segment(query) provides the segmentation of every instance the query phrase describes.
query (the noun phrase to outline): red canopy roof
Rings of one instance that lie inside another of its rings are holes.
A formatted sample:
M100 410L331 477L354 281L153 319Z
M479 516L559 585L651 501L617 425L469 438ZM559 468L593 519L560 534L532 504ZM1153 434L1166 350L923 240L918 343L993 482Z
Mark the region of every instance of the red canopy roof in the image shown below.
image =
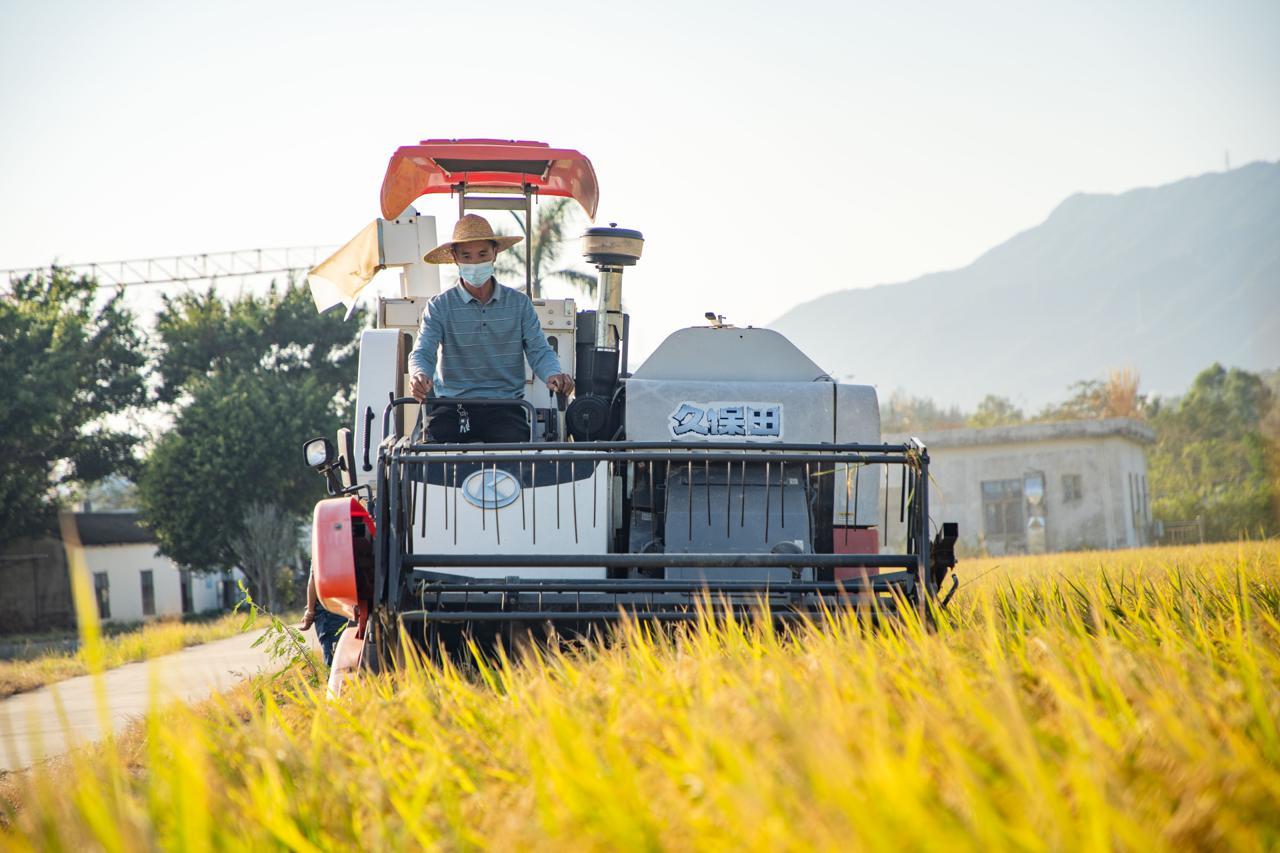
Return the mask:
M526 183L536 188L539 195L574 198L594 221L598 202L598 186L592 163L577 150L553 148L542 142L481 139L452 140L428 139L417 145L400 147L391 157L381 189L382 217L389 219L399 215L418 197L425 194L451 192L456 184L466 182L468 186L503 187L522 193Z

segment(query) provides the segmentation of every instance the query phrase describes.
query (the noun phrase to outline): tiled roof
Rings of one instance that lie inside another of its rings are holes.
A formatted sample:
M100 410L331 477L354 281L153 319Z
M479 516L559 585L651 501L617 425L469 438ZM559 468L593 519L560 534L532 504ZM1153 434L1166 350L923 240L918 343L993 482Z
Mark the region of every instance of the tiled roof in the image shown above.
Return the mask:
M151 543L155 541L154 536L139 524L140 516L137 512L82 512L74 514L81 541L84 546Z
M1055 440L1120 437L1142 444L1150 444L1155 442L1155 432L1144 423L1130 418L1110 418L1112 419L1039 422L984 428L969 428L923 431L918 435L928 448L982 446L1027 443ZM897 439L893 436L885 436L889 442Z

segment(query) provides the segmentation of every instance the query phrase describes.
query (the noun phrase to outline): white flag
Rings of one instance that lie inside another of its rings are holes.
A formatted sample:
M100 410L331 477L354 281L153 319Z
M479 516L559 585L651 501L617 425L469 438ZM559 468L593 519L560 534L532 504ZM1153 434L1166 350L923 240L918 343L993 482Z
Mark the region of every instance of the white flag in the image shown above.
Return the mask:
M381 268L379 263L378 223L376 219L363 229L352 239L328 258L309 271L308 282L318 311L323 312L339 304L345 305L349 317L359 293Z

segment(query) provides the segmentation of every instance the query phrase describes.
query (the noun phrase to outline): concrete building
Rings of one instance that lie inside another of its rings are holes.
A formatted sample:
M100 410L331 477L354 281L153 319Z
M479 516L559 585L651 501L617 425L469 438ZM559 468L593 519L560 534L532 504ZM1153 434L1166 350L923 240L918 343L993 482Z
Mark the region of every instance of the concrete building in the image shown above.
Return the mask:
M53 537L19 540L0 550L0 635L74 629L76 624L71 594L68 569L61 540Z
M1131 418L1023 424L996 428L945 430L919 435L928 448L931 462L931 515L935 521L958 521L963 547L996 555L1084 549L1105 549L1142 546L1152 541L1145 448L1156 440L1152 429ZM904 535L894 509L900 499L900 486L890 482L889 539Z
M190 573L159 554L152 535L140 526L137 512L77 512L74 517L103 622L126 623L167 616L177 616L229 609L240 598L235 579L240 573L216 575ZM0 551L0 635L74 628L76 623L65 549L61 538L53 537L19 541Z
M233 577L191 573L160 554L151 534L139 525L137 513L76 513L76 520L85 554L87 569L92 580L102 622L134 622L157 617L195 614L226 609L239 598Z

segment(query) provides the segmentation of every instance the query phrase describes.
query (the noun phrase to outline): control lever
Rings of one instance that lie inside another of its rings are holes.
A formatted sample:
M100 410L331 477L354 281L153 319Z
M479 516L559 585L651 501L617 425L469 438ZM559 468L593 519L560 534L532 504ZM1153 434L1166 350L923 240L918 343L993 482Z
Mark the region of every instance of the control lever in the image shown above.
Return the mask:
M557 410L556 414L558 441L564 441L566 436L565 421L565 413L567 405L567 393L560 391L555 391L554 395L556 399Z

